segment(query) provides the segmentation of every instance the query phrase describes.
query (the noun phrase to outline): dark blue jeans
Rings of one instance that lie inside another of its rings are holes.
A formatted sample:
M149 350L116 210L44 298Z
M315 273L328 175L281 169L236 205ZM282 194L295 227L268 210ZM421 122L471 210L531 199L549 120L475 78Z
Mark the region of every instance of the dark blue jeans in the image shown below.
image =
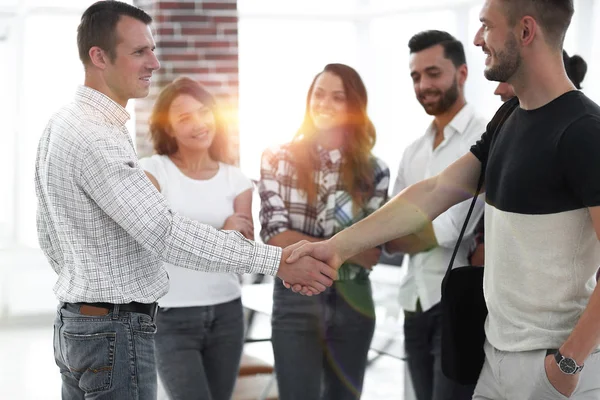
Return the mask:
M405 347L407 358L407 362L417 400L471 400L474 392L475 385L461 385L447 378L443 373L441 367L441 308L439 303L427 311L414 313L405 312L404 330L405 336Z
M111 313L105 316L87 316L79 313L79 306L68 304L61 304L58 308L54 326L54 347L55 359L62 376L62 400L82 399L105 400L127 399L136 400L156 399L157 383L154 349L154 338L156 326L150 316L144 314L127 312Z
M375 315L370 283L369 279L358 281L339 281L318 296L306 297L284 288L281 282L278 278L275 283L272 325L272 341L280 400L318 399L337 400L356 399L360 398L367 361L367 356L375 326Z
M227 400L231 398L237 377L244 339L244 329L243 310L240 298L230 302L209 306L160 309L157 319L158 331L156 337L156 353L159 376L171 400Z

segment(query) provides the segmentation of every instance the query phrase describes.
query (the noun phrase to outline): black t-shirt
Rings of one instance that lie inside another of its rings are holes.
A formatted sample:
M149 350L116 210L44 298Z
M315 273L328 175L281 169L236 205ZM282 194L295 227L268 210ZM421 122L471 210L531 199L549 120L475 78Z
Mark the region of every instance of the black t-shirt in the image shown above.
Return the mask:
M490 154L490 145L495 127L499 122L499 116L519 100L513 99L503 105L480 140L471 148L471 152L486 166L485 186L487 202L504 211L527 214L546 214L600 205L600 107L578 91L570 91L536 110L524 110L517 106L497 134Z
M504 351L525 351L559 347L566 340L586 306L595 285L594 276L600 263L600 245L587 207L600 206L600 108L580 92L572 91L535 110L522 110L514 99L506 103L488 126L487 131L470 150L485 165L486 209L485 213L486 249L484 276L484 291L489 313L486 325L486 335L492 346ZM515 107L503 124L494 137L494 132L502 117L511 107Z

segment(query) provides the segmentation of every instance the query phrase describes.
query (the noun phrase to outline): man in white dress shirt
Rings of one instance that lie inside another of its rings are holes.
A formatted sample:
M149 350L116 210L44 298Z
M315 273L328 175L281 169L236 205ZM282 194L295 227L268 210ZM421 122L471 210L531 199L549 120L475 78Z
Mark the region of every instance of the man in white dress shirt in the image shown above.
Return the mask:
M486 129L486 121L475 113L474 109L465 102L464 87L468 73L463 45L450 34L439 31L426 31L417 34L409 40L410 58L410 71L416 96L426 112L434 118L424 135L410 145L404 152L393 191L395 195L411 185L438 174L468 151ZM400 303L405 312L405 343L408 366L417 400L454 400L471 399L475 387L459 385L445 377L441 369L441 326L440 317L441 283L469 207L469 200L450 209L419 233L391 241L386 246L387 252L402 252L409 255L407 275L401 285ZM478 203L471 218L470 226L455 260L455 265L466 265L473 227L483 213L483 201Z

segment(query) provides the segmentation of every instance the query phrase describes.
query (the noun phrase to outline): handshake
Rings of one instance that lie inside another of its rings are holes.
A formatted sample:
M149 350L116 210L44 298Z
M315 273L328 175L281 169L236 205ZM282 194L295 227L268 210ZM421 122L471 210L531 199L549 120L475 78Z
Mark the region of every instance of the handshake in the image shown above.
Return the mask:
M337 271L343 260L336 252L332 243L328 240L322 242L312 243L304 240L287 247L283 249L282 255L277 275L288 289L290 288L295 292L310 296L321 293L328 287L332 285L337 276Z
M283 249L282 255L277 276L282 279L285 286L295 292L310 296L321 293L328 287L332 285L337 276L338 269L345 260L335 245L333 239L312 243L304 240ZM379 260L380 250L376 248L366 251L348 260L369 270Z

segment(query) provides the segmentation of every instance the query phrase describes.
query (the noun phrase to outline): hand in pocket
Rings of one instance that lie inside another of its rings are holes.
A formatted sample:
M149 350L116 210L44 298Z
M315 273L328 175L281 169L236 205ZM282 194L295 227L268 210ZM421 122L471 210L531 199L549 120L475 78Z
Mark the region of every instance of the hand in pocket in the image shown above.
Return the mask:
M576 388L579 380L579 374L573 375L569 375L562 372L559 368L555 360L553 355L546 356L544 361L545 365L545 372L549 382L559 393L568 398L572 395Z

